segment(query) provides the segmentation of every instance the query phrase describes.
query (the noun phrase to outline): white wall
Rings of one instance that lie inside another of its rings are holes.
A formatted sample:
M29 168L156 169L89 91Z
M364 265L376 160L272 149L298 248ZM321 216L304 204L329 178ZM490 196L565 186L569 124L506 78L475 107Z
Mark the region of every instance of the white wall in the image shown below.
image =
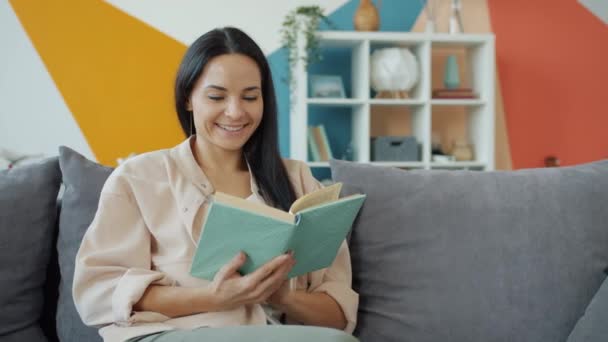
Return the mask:
M608 1L604 0L579 0L579 2L589 10L605 23L608 24Z

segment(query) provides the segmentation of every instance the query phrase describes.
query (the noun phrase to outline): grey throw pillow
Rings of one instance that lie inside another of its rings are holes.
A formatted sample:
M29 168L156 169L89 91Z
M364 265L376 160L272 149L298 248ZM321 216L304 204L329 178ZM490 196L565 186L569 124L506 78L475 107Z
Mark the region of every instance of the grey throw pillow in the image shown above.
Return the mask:
M75 258L85 232L92 221L97 210L99 198L102 187L112 170L87 159L80 154L69 148L63 146L59 148L60 156L60 163L65 189L62 199L62 204L59 221L59 232L57 244L59 265L61 276L57 314L57 333L61 341L102 341L97 329L84 325L77 312L72 297L72 287L75 264Z
M353 273L353 286L360 295L358 323L355 333L363 341L485 341L565 341L605 277L603 271L608 265L608 169L608 161L572 167L499 172L448 171L409 171L338 161L331 161L333 179L361 188L368 197L353 228L350 245Z
M37 322L42 314L44 285L56 231L57 198L61 177L57 158L51 158L38 163L0 172L0 341L47 341Z
M579 320L566 342L605 342L608 338L608 278L606 278L598 291L585 311L584 315Z

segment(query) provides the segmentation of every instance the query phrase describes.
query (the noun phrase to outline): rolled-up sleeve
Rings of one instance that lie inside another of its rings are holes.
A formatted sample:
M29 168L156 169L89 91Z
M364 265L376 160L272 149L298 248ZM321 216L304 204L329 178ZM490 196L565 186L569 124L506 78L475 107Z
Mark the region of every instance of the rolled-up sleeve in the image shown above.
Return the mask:
M73 296L76 307L84 323L93 326L100 326L114 323L120 325L130 325L136 322L157 322L169 319L160 313L146 312L133 312L133 305L138 302L150 284L171 285L171 281L162 273L151 269L151 237L136 203L119 178L112 175L104 185L95 217L84 236L76 258L73 288Z
M343 242L332 265L328 268L313 273L313 280L309 289L312 292L325 292L337 302L345 316L347 323L344 331L351 334L354 330L357 322L357 315L359 299L358 295L352 288L352 275L350 255L346 242Z

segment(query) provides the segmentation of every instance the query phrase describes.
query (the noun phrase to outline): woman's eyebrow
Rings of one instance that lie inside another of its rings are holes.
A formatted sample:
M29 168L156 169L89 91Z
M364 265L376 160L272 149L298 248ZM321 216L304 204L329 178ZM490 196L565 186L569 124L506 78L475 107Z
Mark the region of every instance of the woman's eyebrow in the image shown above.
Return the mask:
M209 85L204 88L211 88L216 89L222 91L227 91L228 89L224 87L216 85ZM244 91L258 90L261 88L258 86L252 86L244 88Z
M228 90L224 87L219 86L215 85L209 85L204 88L211 88L223 91L227 91Z

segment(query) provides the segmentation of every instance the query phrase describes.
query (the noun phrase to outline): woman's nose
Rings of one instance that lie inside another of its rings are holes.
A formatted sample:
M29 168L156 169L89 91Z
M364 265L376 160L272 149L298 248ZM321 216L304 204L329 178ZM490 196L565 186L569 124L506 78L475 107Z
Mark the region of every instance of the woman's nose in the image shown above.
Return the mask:
M239 99L234 99L230 101L229 102L225 111L225 115L234 119L241 117L244 113L244 109Z

